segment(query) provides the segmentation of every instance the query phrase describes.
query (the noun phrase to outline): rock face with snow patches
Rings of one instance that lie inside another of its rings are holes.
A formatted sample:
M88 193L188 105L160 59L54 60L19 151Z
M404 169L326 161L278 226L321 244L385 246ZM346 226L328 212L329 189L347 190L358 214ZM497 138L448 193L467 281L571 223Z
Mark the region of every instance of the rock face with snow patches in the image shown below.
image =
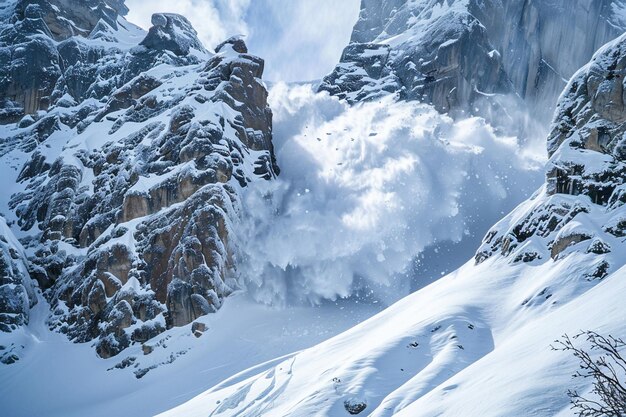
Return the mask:
M592 264L594 269L588 273L588 279L603 279L613 267L602 257L626 235L626 218L623 210L626 199L626 143L624 137L626 130L626 112L624 90L626 74L626 38L621 37L598 52L591 61L572 78L558 104L551 132L548 138L548 152L551 157L548 167L545 197L537 200L532 210L520 220L503 227L499 225L489 232L482 247L476 256L476 261L481 262L496 253L511 257L516 262L528 262L540 258L563 258L570 250L583 250L596 255ZM543 243L537 246L538 237Z
M76 36L94 39L106 37L106 33L118 29L118 16L128 11L121 0L91 0L87 1L73 0L51 0L31 1L21 0L14 3L9 1L0 12L0 56L0 100L1 105L0 121L15 121L22 116L50 106L57 81L64 75L70 75L64 65L74 66L81 56L77 54L77 45L71 40L65 43L57 44ZM98 50L94 49L87 62L98 59ZM81 96L82 91L77 91L77 96ZM79 68L73 67L74 73Z
M7 225L4 219L0 217L0 331L9 332L22 325L28 324L30 308L37 302L32 281L28 274L23 249ZM0 352L0 361L2 361L2 352Z
M352 102L373 99L383 94L396 93L403 99L424 101L433 104L440 112L459 111L483 114L506 107L506 102L494 94L522 98L540 111L539 117L543 119L572 74L585 63L600 46L621 34L626 28L623 13L626 6L622 0L577 1L517 0L503 2L495 0L418 0L363 0L359 19L353 30L351 41L334 71L324 79L319 88Z
M127 10L121 1L96 1L44 0L36 2L19 1L0 12L0 97L2 101L0 158L5 161L27 160L16 172L17 191L1 204L26 249L29 274L36 281L53 308L48 324L78 342L95 340L99 356L112 357L134 342L141 343L171 327L181 326L219 308L223 300L236 286L236 249L230 231L239 216L238 191L251 181L272 179L278 172L272 148L272 115L267 103L267 92L261 80L265 62L245 52L243 41L234 37L221 45L217 53L208 52L197 38L195 30L184 17L172 14L154 14L152 27L147 34L121 17ZM14 256L3 247L3 259ZM16 325L25 322L25 318L16 318ZM0 306L7 304L2 292Z
M561 97L547 143L551 158L548 164L546 185L492 228L475 257L462 268L402 300L376 316L338 336L309 349L271 361L237 375L161 416L310 416L366 415L371 416L475 416L532 415L549 417L571 415L567 388L586 394L594 381L570 378L580 365L571 355L551 349L551 344L565 333L573 335L587 328L618 336L626 332L623 299L626 288L626 221L624 132L626 128L624 82L626 75L626 34L601 49L588 65L575 74Z
M203 50L204 48L197 38L196 33L190 23L185 17L174 14L153 14L152 19L153 25L148 34L141 44L149 48L157 50L168 50L173 52L178 55L184 55L188 54L190 49Z

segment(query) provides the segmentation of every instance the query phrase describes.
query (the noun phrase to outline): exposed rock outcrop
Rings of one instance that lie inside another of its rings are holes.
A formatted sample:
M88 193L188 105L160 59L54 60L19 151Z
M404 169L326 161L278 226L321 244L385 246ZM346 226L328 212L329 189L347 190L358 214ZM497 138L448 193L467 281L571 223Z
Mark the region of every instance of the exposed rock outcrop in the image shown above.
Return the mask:
M12 20L18 25L36 25L41 28L44 34L50 34L54 40L61 41L77 35L85 37L90 35L99 24L105 24L117 30L118 17L126 15L129 11L122 0L18 0ZM44 25L39 22L39 18L43 21Z
M136 76L153 67L159 62L175 62L179 65L199 62L198 57L205 55L206 51L198 39L195 31L184 17L172 14L155 14L156 24L140 44L145 48L135 48L131 53L127 53L132 46L120 41L140 35L143 31L120 18L127 11L122 1L91 0L86 2L73 0L42 0L37 2L19 1L8 21L0 22L0 101L3 105L0 114L0 123L13 123L25 116L55 105L68 106L90 98L101 100ZM172 52L174 56L162 53L166 51ZM117 60L116 53L124 58ZM188 55L194 49L197 53Z
M51 95L59 80L67 82L71 92L77 78L84 78L91 75L79 70L85 65L92 64L102 56L102 48L88 48L84 43L76 41L75 36L94 39L102 38L103 32L113 32L119 29L118 19L128 11L122 0L45 0L31 1L21 0L16 2L11 13L4 17L5 21L0 21L0 104L0 123L15 122L25 115L47 109L55 99ZM82 99L81 94L76 94L74 98ZM91 67L90 71L94 73L98 69Z
M0 217L0 331L9 332L29 322L30 308L37 303L34 287L25 263L26 257L21 246L5 222L4 218Z
M161 50L168 50L173 52L177 55L187 55L192 48L201 51L206 50L197 37L197 33L188 20L184 17L179 15L167 13L160 13L152 15L152 25L146 37L140 44L150 49Z

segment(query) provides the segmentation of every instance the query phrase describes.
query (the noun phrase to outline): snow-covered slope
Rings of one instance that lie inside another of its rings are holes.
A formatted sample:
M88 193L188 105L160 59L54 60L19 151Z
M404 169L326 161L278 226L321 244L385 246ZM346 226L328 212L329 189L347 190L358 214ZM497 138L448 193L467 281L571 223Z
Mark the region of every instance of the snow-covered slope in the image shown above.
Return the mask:
M487 416L520 415L553 416L569 407L566 389L575 386L569 377L577 365L568 357L550 350L550 344L565 332L572 334L587 328L614 334L624 334L626 319L621 302L626 287L626 270L616 271L596 286L582 278L583 271L573 263L559 265L511 266L507 260L500 259L487 262L477 267L471 264L394 305L383 313L341 335L315 347L262 368L236 375L185 404L161 415L166 416L347 416L362 403L365 407L361 415L382 416ZM585 262L584 255L568 262Z
M90 343L73 343L65 335L49 330L45 322L49 311L43 298L31 311L29 324L9 333L0 333L0 345L6 347L0 353L9 362L14 354L19 360L9 365L0 364L0 397L3 403L0 415L10 417L112 417L149 417L179 405L231 375L256 365L316 344L359 323L381 310L378 306L349 301L326 303L316 307L293 307L289 309L277 309L258 303L241 292L230 296L218 312L203 317L198 320L205 328L201 337L195 337L192 331L193 324L174 328L146 343L145 348L137 344L131 346L119 355L106 359L97 357Z
M625 179L623 145L626 113L624 109L623 82L626 72L626 34L603 48L571 80L559 102L548 144L550 156L547 184L491 229L474 259L455 272L408 297L373 318L317 346L232 377L163 416L332 416L351 415L388 416L516 416L529 415L540 416L571 415L566 389L573 387L585 393L591 381L573 381L570 376L577 366L574 358L550 348L551 343L562 335L590 329L619 336L626 334L626 311L622 306L626 287L625 207L622 190Z

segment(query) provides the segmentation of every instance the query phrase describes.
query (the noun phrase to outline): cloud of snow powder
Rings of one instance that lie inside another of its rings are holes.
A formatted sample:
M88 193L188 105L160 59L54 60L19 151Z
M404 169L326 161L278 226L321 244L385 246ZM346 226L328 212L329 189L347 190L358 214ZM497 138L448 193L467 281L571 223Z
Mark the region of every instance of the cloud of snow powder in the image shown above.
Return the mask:
M408 272L416 255L439 242L466 242L474 250L488 227L531 194L542 181L543 156L522 149L514 137L498 136L482 119L472 118L456 122L424 104L403 102L395 103L388 99L351 107L324 93L314 94L310 85L291 86L281 83L270 89L270 100L274 115L274 141L281 173L277 181L255 183L243 193L245 226L242 230L243 254L240 270L249 290L260 300L272 304L311 302L370 293L373 297L389 301L406 293L409 287Z

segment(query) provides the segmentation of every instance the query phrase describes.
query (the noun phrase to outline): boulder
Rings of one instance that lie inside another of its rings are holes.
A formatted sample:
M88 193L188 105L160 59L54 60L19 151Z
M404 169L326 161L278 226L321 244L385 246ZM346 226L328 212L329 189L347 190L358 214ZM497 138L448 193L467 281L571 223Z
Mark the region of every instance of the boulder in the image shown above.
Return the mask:
M232 49L236 53L247 54L248 50L247 46L241 36L234 36L221 43L215 48L215 52L218 53L225 51L227 47Z
M187 55L193 49L202 52L206 52L204 47L197 37L197 33L188 20L181 15L169 13L157 13L152 15L152 25L146 37L140 44L150 49L160 51L170 51L177 55Z

